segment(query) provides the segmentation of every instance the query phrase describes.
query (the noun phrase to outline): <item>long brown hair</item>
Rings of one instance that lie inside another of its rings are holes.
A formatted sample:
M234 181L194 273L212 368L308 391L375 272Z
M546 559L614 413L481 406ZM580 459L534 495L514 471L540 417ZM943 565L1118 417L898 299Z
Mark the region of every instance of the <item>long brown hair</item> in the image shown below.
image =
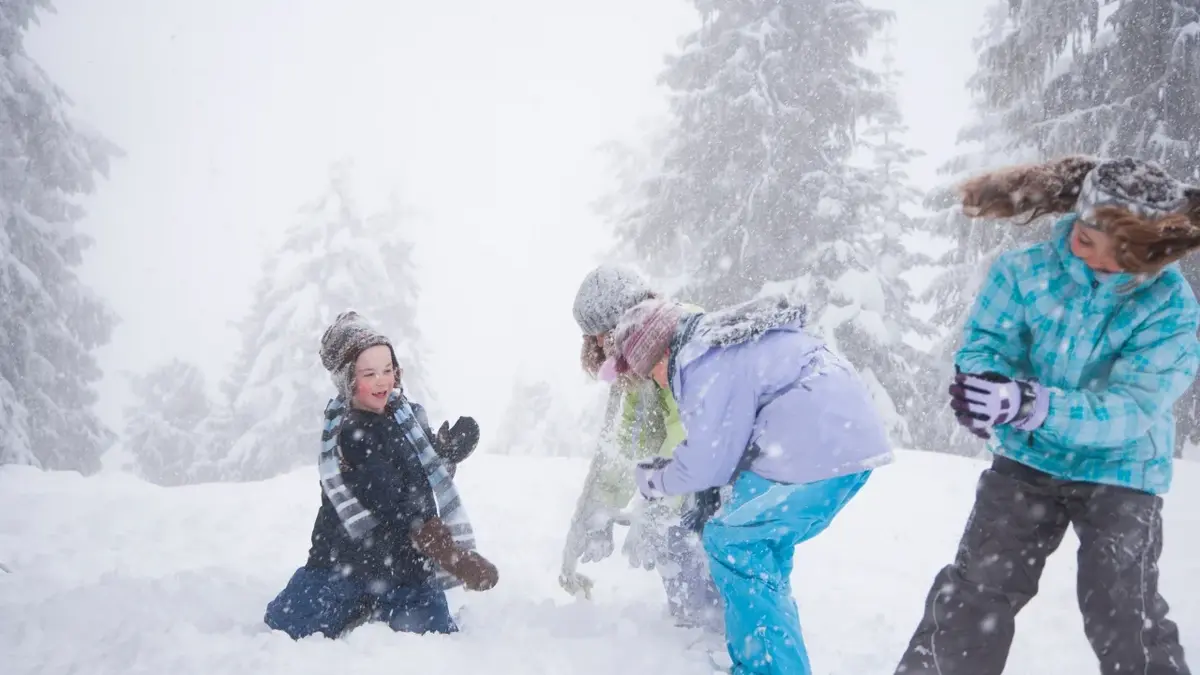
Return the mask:
M595 378L600 368L606 360L606 355L603 349L594 336L583 335L580 354L581 366L591 377Z
M594 379L598 378L599 371L610 354L612 348L611 333L604 346L600 345L595 336L584 335L580 353L581 366L588 376ZM612 385L622 390L626 390L630 387L637 385L638 381L637 377L631 373L625 373L618 376Z
M971 178L959 186L964 214L979 218L1010 218L1028 216L1020 225L1026 225L1042 216L1068 213L1074 210L1085 176L1103 160L1077 155L1060 158L1043 163L1011 166ZM1156 217L1139 215L1118 206L1108 205L1097 207L1094 212L1094 225L1114 239L1116 259L1123 270L1133 274L1152 275L1200 247L1200 189L1190 188L1185 191L1187 206L1179 212Z

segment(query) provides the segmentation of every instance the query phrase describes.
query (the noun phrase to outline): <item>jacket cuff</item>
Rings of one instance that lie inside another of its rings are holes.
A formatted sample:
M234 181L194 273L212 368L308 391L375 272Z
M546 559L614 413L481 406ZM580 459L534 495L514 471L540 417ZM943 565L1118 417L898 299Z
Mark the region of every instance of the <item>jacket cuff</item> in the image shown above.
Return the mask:
M1018 385L1021 391L1022 406L1021 419L1013 423L1013 427L1023 431L1032 431L1042 426L1048 417L1050 404L1050 391L1040 383L1032 382L1018 381Z

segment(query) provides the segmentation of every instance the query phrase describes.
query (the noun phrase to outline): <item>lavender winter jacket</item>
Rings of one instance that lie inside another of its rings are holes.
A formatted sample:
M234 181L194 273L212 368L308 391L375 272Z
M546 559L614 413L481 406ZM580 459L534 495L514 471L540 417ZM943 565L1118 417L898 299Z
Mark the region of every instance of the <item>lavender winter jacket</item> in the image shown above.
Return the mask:
M793 484L807 483L854 473L891 463L893 456L884 428L867 390L851 365L832 353L821 340L803 331L804 307L791 307L781 298L765 298L716 313L684 317L671 344L669 383L677 402L688 438L675 449L673 460L664 468L639 474L640 486L670 496L730 484L741 461L744 468L772 481Z

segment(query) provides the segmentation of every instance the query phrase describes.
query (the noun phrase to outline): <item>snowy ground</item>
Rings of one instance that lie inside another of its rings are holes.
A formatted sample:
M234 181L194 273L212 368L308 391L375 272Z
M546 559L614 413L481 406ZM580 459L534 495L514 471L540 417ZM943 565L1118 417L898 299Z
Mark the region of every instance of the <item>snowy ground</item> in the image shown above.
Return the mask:
M581 568L597 580L593 603L575 602L556 586L562 538L586 464L579 460L476 456L460 471L466 502L477 525L481 547L501 568L501 584L488 594L455 594L454 602L468 602L463 634L414 637L369 624L339 642L313 638L297 643L261 624L262 609L304 559L318 493L314 469L259 483L162 489L118 474L86 479L70 474L46 474L20 467L0 467L0 561L13 571L0 576L0 668L5 675L114 674L226 675L507 673L654 674L708 673L703 657L683 649L689 637L663 617L661 592L655 574L627 569L618 558ZM888 675L907 639L934 571L951 557L983 463L920 453L902 453L898 464L880 471L832 529L799 549L794 581L816 672L820 675ZM1097 672L1076 611L1073 583L1075 539L1070 535L1047 569L1042 592L1022 615L1008 672L1029 675ZM1200 467L1188 464L1178 469L1177 488L1167 501L1163 587L1195 662L1200 650Z

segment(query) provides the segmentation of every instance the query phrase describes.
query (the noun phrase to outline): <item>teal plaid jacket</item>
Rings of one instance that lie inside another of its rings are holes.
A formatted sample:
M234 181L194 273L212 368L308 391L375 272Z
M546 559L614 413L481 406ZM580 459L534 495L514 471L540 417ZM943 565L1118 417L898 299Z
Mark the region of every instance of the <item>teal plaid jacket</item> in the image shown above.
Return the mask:
M992 452L1064 479L1123 486L1157 494L1167 493L1172 479L1175 430L1174 404L1194 380L1200 358L1200 304L1175 264L1153 278L1141 279L1127 273L1099 277L1070 251L1069 237L1076 216L1068 214L1056 223L1052 240L1000 255L991 267L965 325L963 345L954 358L962 372L980 373L988 371L1039 382L1050 390L1049 415L1042 427L1028 433L1005 425L995 429Z

